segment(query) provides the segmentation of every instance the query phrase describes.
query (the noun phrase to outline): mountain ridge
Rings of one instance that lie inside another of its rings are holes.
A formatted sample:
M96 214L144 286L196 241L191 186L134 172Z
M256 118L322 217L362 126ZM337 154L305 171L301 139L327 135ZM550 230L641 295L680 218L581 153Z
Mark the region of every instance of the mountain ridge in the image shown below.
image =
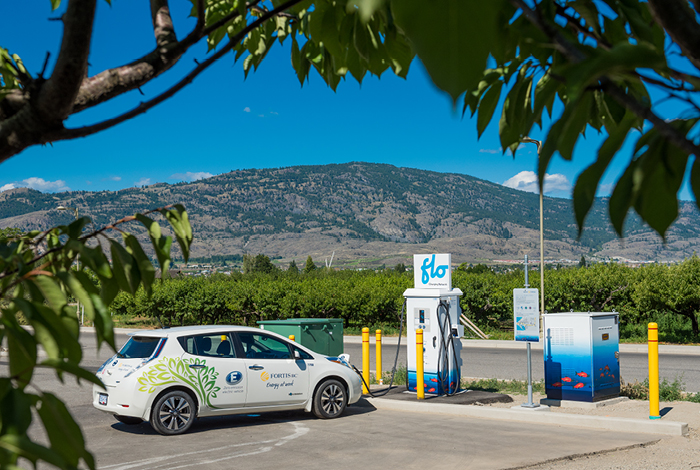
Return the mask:
M522 259L524 254L539 254L539 195L512 189L467 175L396 167L388 164L354 162L344 164L296 166L282 168L238 170L189 183L163 183L114 191L73 191L49 194L21 187L0 193L0 227L14 226L23 229L44 229L56 224L70 222L73 213L55 210L60 205L79 208L80 214L92 217L96 226L103 226L126 215L174 203L181 203L187 208L195 233L192 257L264 253L279 259L281 264L294 260L303 262L308 257L329 257L333 251L339 264L358 265L388 264L408 261L413 253L440 251L453 253L453 262L493 262L500 259ZM589 214L583 234L579 240L570 199L544 197L545 257L549 260L578 260L582 255L604 259L616 257L654 261L677 261L689 256L700 247L700 225L695 203L679 202L679 217L668 231L666 244L633 213L627 218L624 241L618 240L607 216L607 200L597 198ZM133 230L137 235L144 236L143 230Z

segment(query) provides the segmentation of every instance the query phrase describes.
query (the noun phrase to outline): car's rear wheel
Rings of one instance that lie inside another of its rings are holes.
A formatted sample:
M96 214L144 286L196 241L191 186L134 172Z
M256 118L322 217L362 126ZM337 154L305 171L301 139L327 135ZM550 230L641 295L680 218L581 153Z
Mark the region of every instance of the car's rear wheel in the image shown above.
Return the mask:
M114 417L120 422L127 425L137 425L142 423L144 421L140 418L127 416L120 415L116 415L115 413Z
M329 379L322 383L318 388L314 397L314 402L313 411L316 416L323 419L330 419L335 418L341 415L347 406L347 395L344 385L335 379Z
M188 393L178 390L169 392L158 399L152 409L151 416L151 424L155 431L164 435L172 435L181 434L187 431L192 424L195 418L195 404L193 399Z

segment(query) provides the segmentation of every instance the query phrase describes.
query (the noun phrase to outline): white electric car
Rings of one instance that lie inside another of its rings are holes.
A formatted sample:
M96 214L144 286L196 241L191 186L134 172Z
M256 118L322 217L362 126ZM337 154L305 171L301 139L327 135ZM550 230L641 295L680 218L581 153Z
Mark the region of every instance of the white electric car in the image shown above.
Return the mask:
M314 352L280 335L255 328L236 326L195 326L135 332L118 353L100 367L97 374L107 389L93 385L93 404L95 408L114 415L116 419L126 424L138 424L145 420L159 433L167 435L180 434L186 431L197 417L302 409L313 412L319 418L335 418L342 414L347 405L357 402L362 394L360 376L348 366L345 358L328 357Z

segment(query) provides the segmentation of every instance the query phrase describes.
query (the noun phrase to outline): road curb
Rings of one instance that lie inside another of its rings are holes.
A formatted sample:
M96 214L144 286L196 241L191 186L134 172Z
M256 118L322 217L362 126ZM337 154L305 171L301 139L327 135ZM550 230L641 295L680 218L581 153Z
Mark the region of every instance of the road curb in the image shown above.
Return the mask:
M451 415L487 419L491 419L554 425L625 432L677 436L687 435L688 431L688 424L673 421L633 419L571 414L555 412L543 413L534 413L530 411L487 407L481 406L464 406L440 403L425 403L366 397L370 403L378 409L401 411Z

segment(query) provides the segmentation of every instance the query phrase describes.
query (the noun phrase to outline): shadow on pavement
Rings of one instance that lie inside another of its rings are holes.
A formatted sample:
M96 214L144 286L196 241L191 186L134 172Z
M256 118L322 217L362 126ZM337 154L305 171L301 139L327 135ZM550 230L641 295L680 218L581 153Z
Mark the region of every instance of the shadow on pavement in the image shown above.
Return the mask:
M243 428L294 421L318 420L314 414L299 410L293 411L269 412L263 413L234 415L198 418L185 434L194 434L222 429ZM147 421L137 425L127 425L116 421L111 427L115 430L123 433L143 435L158 435ZM343 419L343 416L359 415L375 411L375 407L363 397L358 402L347 407L344 413L338 419Z

